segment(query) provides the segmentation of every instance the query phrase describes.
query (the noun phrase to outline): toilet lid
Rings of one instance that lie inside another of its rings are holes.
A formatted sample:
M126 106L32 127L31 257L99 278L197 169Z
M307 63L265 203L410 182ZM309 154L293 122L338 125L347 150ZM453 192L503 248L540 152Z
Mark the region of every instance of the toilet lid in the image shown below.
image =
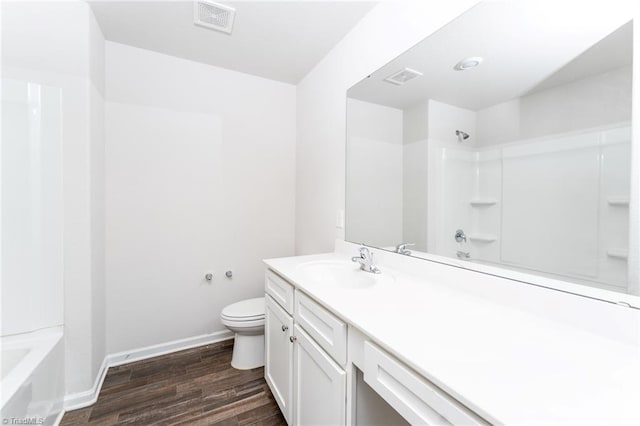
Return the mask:
M248 299L226 306L222 311L222 317L231 319L250 320L264 318L265 314L265 301L263 296L258 298Z

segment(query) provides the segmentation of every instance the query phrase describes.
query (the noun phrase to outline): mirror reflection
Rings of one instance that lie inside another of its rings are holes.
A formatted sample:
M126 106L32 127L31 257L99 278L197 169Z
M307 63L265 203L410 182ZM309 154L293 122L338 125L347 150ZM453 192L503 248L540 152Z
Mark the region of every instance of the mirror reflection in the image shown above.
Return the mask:
M543 10L501 2L481 3L350 89L347 95L347 159L346 240L440 261L441 255L474 270L488 266L638 295L636 284L627 283L628 270L632 68L632 22L621 17L601 19L577 15L572 22L547 16Z

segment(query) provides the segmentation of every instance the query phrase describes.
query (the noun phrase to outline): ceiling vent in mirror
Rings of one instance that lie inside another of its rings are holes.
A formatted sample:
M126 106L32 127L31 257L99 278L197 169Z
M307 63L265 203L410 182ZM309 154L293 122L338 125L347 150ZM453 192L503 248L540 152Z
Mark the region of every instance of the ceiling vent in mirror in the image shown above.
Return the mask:
M223 32L229 34L231 33L235 17L235 9L231 7L210 1L204 0L197 0L194 4L194 23L196 25Z
M404 85L408 81L415 78L424 75L420 72L409 68L406 68L393 74L385 78L384 81L395 85Z

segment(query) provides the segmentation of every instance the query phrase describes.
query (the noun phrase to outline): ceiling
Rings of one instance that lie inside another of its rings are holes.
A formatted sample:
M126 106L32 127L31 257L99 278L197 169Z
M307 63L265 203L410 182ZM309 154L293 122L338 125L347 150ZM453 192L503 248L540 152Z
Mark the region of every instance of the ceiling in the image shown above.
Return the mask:
M193 25L193 1L90 1L91 6L107 40L271 79L296 84L341 40L377 2L370 1L228 1L220 0L222 4L234 7L236 11L235 23L231 35Z
M613 70L628 66L632 66L633 60L633 22L630 21L594 45L586 51L532 89L527 94L548 89L572 82L580 79L604 73Z
M536 90L542 90L574 80L632 64L632 26L629 22L629 13L626 9L613 7L613 3L582 2L579 14L574 7L563 7L564 2L556 2L551 9L549 3L532 0L522 0L517 2L483 2L474 7L349 90L348 97L402 109L431 99L475 111L518 97ZM406 67L419 71L424 75L407 82L402 86L395 86L383 81L386 77ZM461 59L474 56L484 57L484 61L478 68L456 72L453 68Z

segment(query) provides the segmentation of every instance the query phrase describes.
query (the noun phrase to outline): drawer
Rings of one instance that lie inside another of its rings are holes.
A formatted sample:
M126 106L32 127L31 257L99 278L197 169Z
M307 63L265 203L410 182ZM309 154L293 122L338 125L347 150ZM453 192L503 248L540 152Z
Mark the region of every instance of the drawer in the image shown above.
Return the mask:
M487 425L489 424L459 402L431 383L408 368L394 357L370 342L365 342L364 355L365 366L364 371L364 380L372 388L407 420L412 424L441 425Z
M294 294L294 287L285 280L272 271L267 269L265 276L265 292L271 296L281 306L292 316L294 308L293 304Z
M346 324L334 315L300 291L296 291L295 304L295 313L294 317L297 323L339 364L343 366L346 364L347 342L347 328Z

